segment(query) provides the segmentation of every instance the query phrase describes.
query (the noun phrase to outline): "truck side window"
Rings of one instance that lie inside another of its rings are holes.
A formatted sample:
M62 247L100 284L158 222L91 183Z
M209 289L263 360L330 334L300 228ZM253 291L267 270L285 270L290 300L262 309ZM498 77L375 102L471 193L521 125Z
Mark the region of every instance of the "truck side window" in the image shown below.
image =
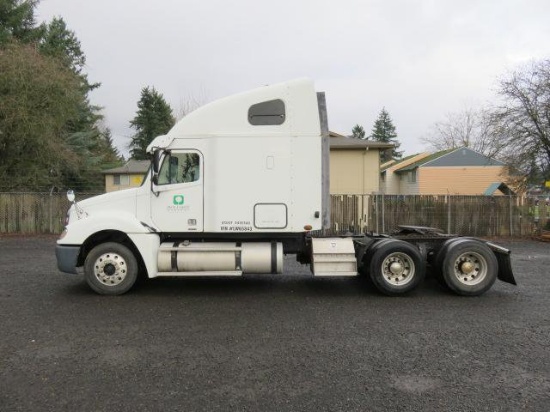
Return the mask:
M173 153L165 156L159 174L158 185L174 184L181 183L188 183L198 181L200 178L200 156L196 153Z
M285 110L285 105L283 101L279 99L276 99L252 105L249 109L248 116L249 123L256 126L267 125L280 125L284 123L286 115Z

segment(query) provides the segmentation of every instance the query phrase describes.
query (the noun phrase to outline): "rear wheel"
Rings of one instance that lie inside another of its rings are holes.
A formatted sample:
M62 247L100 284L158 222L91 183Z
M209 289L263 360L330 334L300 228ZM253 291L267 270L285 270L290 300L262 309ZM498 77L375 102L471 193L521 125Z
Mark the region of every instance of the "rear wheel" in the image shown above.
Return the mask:
M138 265L135 257L131 251L125 246L118 243L111 242L98 245L92 249L85 260L84 269L85 278L89 286L97 293L107 295L117 295L125 293L133 286L136 281L138 272Z
M472 296L480 295L487 291L494 283L497 277L498 267L498 262L494 254L488 246L481 242L475 240L461 239L450 244L442 258L440 269L442 279L451 290L459 295Z
M458 237L456 238L452 238L446 241L442 246L438 252L431 266L432 268L431 272L435 277L440 284L446 287L447 286L445 280L443 279L443 275L442 271L443 261L446 256L448 251L452 244L465 239L466 238L462 238Z
M404 294L409 292L416 288L421 282L425 275L425 265L418 249L406 242L400 240L392 239L375 244L369 253L368 266L370 278L379 291L387 295L394 296Z

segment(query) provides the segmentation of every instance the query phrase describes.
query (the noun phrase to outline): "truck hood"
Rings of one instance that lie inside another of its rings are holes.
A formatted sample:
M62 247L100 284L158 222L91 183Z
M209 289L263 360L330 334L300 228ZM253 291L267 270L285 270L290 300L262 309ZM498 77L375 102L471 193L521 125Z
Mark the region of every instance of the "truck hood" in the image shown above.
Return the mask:
M123 211L136 214L136 199L139 188L132 188L104 194L80 201L78 204L83 211L90 214L96 211Z

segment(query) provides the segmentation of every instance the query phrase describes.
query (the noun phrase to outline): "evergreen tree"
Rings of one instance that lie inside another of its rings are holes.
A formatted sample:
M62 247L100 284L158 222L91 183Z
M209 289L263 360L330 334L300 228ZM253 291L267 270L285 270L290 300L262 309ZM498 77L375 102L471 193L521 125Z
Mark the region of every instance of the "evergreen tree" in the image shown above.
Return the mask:
M81 48L81 45L74 32L69 30L64 20L60 17L55 17L52 21L45 26L45 32L39 44L39 49L43 54L59 58L63 63L77 74L82 74L86 61L85 56Z
M70 186L76 190L103 189L103 179L100 173L105 164L121 162L116 150L99 125L101 119L100 108L91 104L87 94L100 84L90 84L84 71L86 59L75 33L70 31L62 18L55 18L48 24L36 25L34 13L38 0L0 0L0 159L0 176L4 188L12 189L48 190L53 186L64 187Z
M143 160L148 158L146 151L147 147L155 137L165 134L172 128L175 123L171 108L162 95L154 88L146 87L141 90L141 97L138 103L138 109L134 118L129 125L137 131L133 137L130 146L131 158L138 160Z
M0 160L0 180L3 187L9 189L47 190L53 186L64 186L64 175L70 174L77 175L81 164L79 157L64 136L63 131L66 124L78 118L79 114L77 108L82 98L79 88L79 82L72 72L62 67L56 59L39 54L33 46L18 44L14 42L0 50Z
M34 14L34 10L39 1L37 0L28 0L24 1L18 0L0 0L0 47L11 41L16 40L23 43L32 43L37 41L42 37L44 30L44 25L36 26Z
M109 168L115 167L112 163L116 164L124 161L124 158L116 147L113 140L111 131L108 127L101 131L101 140L105 148L106 155L105 162L109 164Z
M50 56L56 59L65 67L72 72L79 82L79 91L82 97L77 107L78 116L67 123L64 129L64 135L69 145L81 160L80 167L76 176L67 177L72 188L81 190L92 189L97 189L102 181L101 170L109 167L113 167L121 163L121 159L116 156L117 149L112 146L112 140L105 140L105 131L100 129L100 123L103 118L100 112L101 108L90 103L88 95L95 88L99 87L99 83L90 83L85 70L86 58L76 34L68 28L62 17L56 17L44 27L44 34L38 45L38 49L43 55Z
M352 129L352 137L354 138L365 139L365 131L363 127L358 124L356 124Z
M389 113L383 108L374 124L370 138L376 141L388 143L392 143L396 146L392 149L381 151L381 161L384 162L391 160L393 158L401 158L402 152L396 150L401 146L397 139L397 134Z
M44 29L44 34L39 44L39 51L44 55L53 57L59 60L63 65L74 73L79 78L81 90L83 97L81 106L79 107L80 113L79 121L75 124L68 125L68 132L75 132L80 131L83 129L93 129L102 118L99 112L100 108L96 106L91 105L87 97L88 93L101 85L98 83L90 84L84 71L86 60L85 55L81 48L80 42L73 31L69 30L64 20L59 17L55 17Z

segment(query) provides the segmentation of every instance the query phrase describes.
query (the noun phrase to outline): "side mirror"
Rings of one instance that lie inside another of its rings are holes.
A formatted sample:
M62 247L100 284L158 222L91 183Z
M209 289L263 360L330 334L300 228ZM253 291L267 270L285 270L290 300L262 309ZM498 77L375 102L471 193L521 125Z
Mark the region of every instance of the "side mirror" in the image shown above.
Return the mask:
M153 154L153 173L154 175L158 175L160 167L160 160L162 151L159 149L155 149L154 153Z
M70 203L73 203L75 200L75 194L73 190L72 189L67 191L67 198Z

